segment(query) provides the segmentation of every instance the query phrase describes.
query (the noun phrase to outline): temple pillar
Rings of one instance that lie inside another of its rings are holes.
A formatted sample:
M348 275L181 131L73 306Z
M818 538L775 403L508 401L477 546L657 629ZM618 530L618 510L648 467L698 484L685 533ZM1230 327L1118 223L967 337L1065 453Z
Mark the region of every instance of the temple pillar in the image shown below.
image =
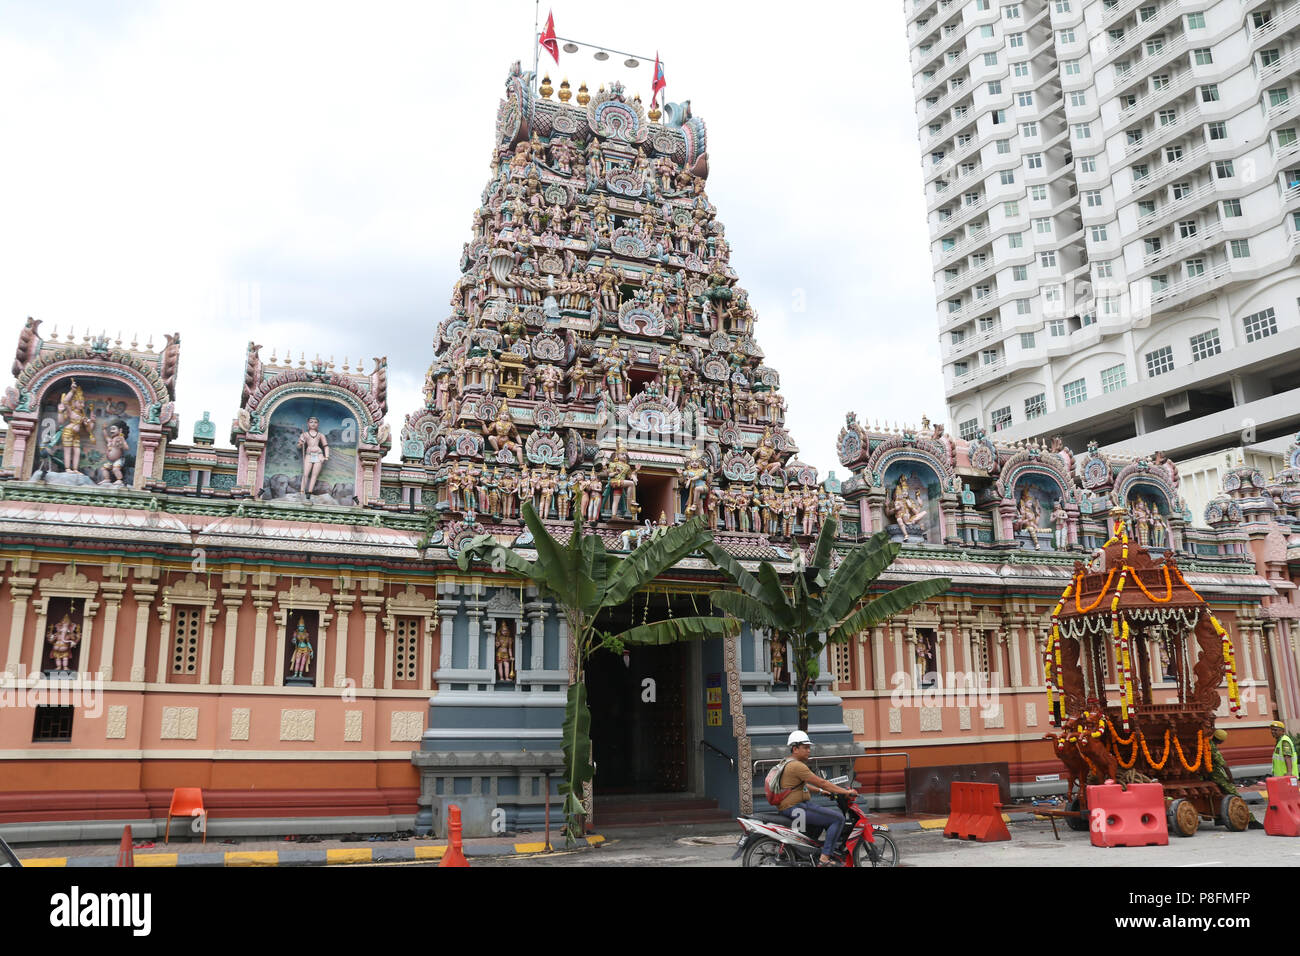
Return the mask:
M265 660L268 616L274 592L268 591L254 591L255 621L254 650L250 683L254 686L261 686L266 683Z
M36 619L34 639L28 671L29 676L39 676L42 672L41 666L45 650L48 618L48 604L49 598L43 597L36 600L33 605L36 611Z
M375 688L375 659L377 618L384 600L382 596L368 594L361 597L362 608L365 614L364 637L364 655L362 679L362 687L368 689Z
M878 691L886 689L884 670L884 627L877 626L872 629L873 652L872 659L872 688Z
M102 680L106 682L113 680L113 658L115 651L116 633L122 595L120 590L113 594L105 587L105 597L106 601L103 631L103 639L101 644L99 673Z
M331 686L338 688L347 686L347 667L350 621L350 615L355 602L355 597L348 588L342 588L335 594L334 605L336 624L334 665Z
M203 652L199 682L202 686L210 683L213 654L213 626L219 613L214 604L203 608L203 631L202 635L203 647Z
M5 672L17 678L20 667L21 652L30 597L37 582L36 577L11 577L10 582L13 607L8 652L6 658ZM43 635L38 633L35 639L39 643L43 640Z
M230 685L234 684L238 624L245 591L237 588L223 590L222 595L225 614L225 637L223 645L223 656L220 681L222 685Z
M18 478L29 478L26 460L30 439L37 426L36 417L27 418L16 415L8 421L8 438L4 455L9 467Z
M1021 656L1021 645L1022 637L1027 629L1022 624L1017 624L1007 629L1007 636L1010 646L1010 664L1009 687L1022 687Z
M157 586L136 582L131 589L137 604L135 629L130 680L134 682L145 682L145 668L148 628L152 602L158 590ZM166 629L164 624L160 629L165 644ZM165 652L161 655L165 661Z

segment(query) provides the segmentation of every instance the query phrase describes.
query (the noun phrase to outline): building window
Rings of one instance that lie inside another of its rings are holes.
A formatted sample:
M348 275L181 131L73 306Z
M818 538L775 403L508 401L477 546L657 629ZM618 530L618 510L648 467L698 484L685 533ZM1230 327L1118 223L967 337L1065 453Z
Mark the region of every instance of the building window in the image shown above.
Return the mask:
M1274 309L1270 308L1244 317L1243 322L1245 338L1248 343L1273 335L1277 332L1277 328Z
M1029 92L1022 92L1017 95L1017 105L1020 107L1031 107L1033 104L1033 94Z
M1030 299L1026 298L1021 298L1016 300L1015 299L1016 310L1018 315L1026 315L1032 313L1032 303Z
M1016 183L1014 170L1003 170L1000 174L1000 180L1002 185L1012 185Z
M1035 348L1035 333L1031 332L1025 332L1020 334L1020 343L1022 349L1030 350Z
M1145 359L1149 377L1155 377L1172 370L1174 366L1172 355L1172 347L1167 346L1146 354Z
M1071 12L1071 5L1070 0L1056 0L1055 5L1055 12L1058 14L1067 14Z
M71 742L74 706L48 706L36 705L32 742Z
M1249 241L1245 239L1231 240L1230 246L1233 259L1247 258L1251 255Z
M1157 112L1158 125L1165 126L1173 124L1177 119L1177 113L1175 109L1163 109Z
M996 141L995 145L997 154L1002 155L1010 154L1011 150L1011 144L1009 139L1001 139Z
M1026 419L1034 419L1046 414L1046 402L1044 393L1040 393L1026 399L1024 404Z
M1085 107L1087 104L1087 96L1086 91L1073 91L1070 95L1072 107Z
M418 664L419 618L409 617L397 617L396 621L395 642L395 658L394 681L414 681L419 679Z
M1064 337L1066 334L1066 323L1064 319L1054 319L1047 322L1050 337Z
M1074 124L1073 129L1075 139L1087 139L1091 138L1091 123L1083 123L1081 124Z
M1212 122L1208 127L1209 139L1213 141L1222 140L1227 138L1226 125L1224 122Z
M984 64L987 66L996 66L998 63L998 54L994 52L984 54Z
M1270 66L1280 61L1281 57L1280 51L1277 47L1260 51L1260 65L1262 69Z
M1192 186L1190 182L1179 182L1172 185L1171 190L1174 201L1180 200L1188 196L1192 191Z
M1101 381L1103 393L1109 393L1127 386L1126 367L1123 363L1101 371Z
M956 345L964 341L966 334L965 330L955 330L950 333L952 345Z
M1193 50L1195 65L1213 65L1213 58L1210 48L1201 48Z
M1190 338L1190 342L1193 361L1198 361L1221 353L1221 347L1218 330L1213 329Z
M1186 239L1196 236L1198 232L1198 227L1195 220L1178 221L1177 228L1180 239Z
M1204 29L1206 25L1204 13L1194 13L1188 14L1186 18L1186 25L1188 30L1200 29Z
M978 419L970 419L959 424L959 434L962 439L969 440L973 439L978 432L979 427L979 423Z
M990 81L987 85L987 90L990 95L1000 95L1002 92L1001 81Z
M201 608L172 606L175 619L171 673L182 675L198 674L198 666Z
M1063 45L1073 44L1076 40L1075 32L1073 28L1059 31L1058 36L1058 42Z
M1133 182L1137 182L1146 178L1149 174L1149 166L1146 164L1135 164L1131 169Z
M1070 60L1062 61L1063 73L1067 76L1076 76L1081 74L1080 60Z
M1289 98L1289 92L1287 88L1276 88L1268 91L1270 107L1276 107L1281 106L1288 102Z
M969 373L969 366L968 362L963 360L963 361L954 362L953 369L954 377L962 377Z
M1080 379L1066 383L1062 386L1065 407L1081 404L1087 400L1086 387L1086 380L1082 378Z
M1294 145L1297 141L1297 130L1294 128L1277 129L1277 140L1278 148L1281 149Z
M1008 35L1008 46L1013 49L1018 48L1023 48L1025 45L1025 35L1022 33L1013 33Z
M1009 248L1015 249L1023 247L1023 233L1012 233L1007 235Z
M1204 258L1194 258L1186 261L1184 265L1186 277L1192 279L1203 276L1205 272Z
M1096 268L1095 276L1099 279L1113 277L1113 260L1095 262Z
M1012 4L1003 7L1002 12L1003 19L1021 19L1021 10L1019 4Z
M1240 200L1236 199L1223 200L1223 214L1225 218L1237 218L1243 216Z
M1144 240L1144 248L1147 256L1155 255L1161 251L1162 247L1162 239L1158 236L1153 236Z
M1052 220L1049 218L1037 218L1033 220L1036 232L1039 234L1052 234Z
M1220 179L1232 178L1235 174L1233 162L1230 160L1215 161L1215 169L1216 177Z
M1103 205L1102 190L1086 190L1083 194L1087 207L1100 207Z
M1202 101L1207 103L1220 101L1220 94L1217 84L1211 84L1201 87L1201 95Z
M1028 280L1028 268L1024 265L1018 265L1012 267L1012 277L1013 281L1022 282Z
M1047 185L1035 185L1030 187L1030 197L1032 201L1039 202L1046 201L1048 197Z
M980 355L980 359L981 365L993 365L997 363L999 359L999 353L996 348L981 350Z
M998 324L996 318L992 316L982 316L977 321L977 328L980 333L990 332L996 329Z
M1003 430L1011 426L1012 422L1012 416L1010 406L992 410L990 417L991 429L995 432Z
M1271 10L1266 9L1261 11L1252 12L1252 26L1257 32L1272 21L1272 14Z
M1106 242L1108 237L1106 226L1091 226L1091 233L1092 241L1096 243Z
M1078 163L1079 172L1092 173L1096 173L1096 164L1094 155L1081 158Z
M1018 62L1013 65L1013 75L1017 78L1024 78L1030 76L1030 68L1028 62Z
M994 35L994 27L991 25L982 25L980 28L980 35L982 39L992 38Z
M1034 138L1039 135L1039 131L1037 122L1029 122L1021 125L1021 135L1025 138Z
M1054 249L1040 254L1040 263L1043 268L1056 268L1057 264L1056 255Z

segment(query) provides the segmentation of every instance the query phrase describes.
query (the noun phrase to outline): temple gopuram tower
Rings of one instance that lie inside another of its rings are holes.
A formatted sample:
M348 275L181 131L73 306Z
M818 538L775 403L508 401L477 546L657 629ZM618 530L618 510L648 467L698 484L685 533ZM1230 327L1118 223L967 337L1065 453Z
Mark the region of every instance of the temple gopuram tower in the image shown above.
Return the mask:
M573 97L566 80L557 93L514 64L498 112L490 178L477 209L424 385L425 407L405 421L402 448L408 467L427 466L426 484L410 491L430 512L429 557L455 556L468 539L486 531L523 550L532 542L518 515L527 500L562 539L577 512L613 551L629 551L658 527L703 514L721 545L742 558L780 561L811 540L842 502L819 487L816 470L796 460L797 447L784 426L785 400L755 336L756 313L730 262L730 244L705 188L709 172L705 123L677 103L649 111L617 81ZM507 786L530 789L530 766L557 766L568 643L557 611L526 588L486 575L441 585L442 664L420 755L424 801L436 802L456 768L487 763L520 777ZM681 738L682 756L650 752L651 763L676 767L674 781L645 781L632 769L623 780L610 755L597 765L629 789L688 789L699 733L687 727L698 684L709 680L684 662L651 661L644 650L639 664L658 669L682 694L679 719L643 729L657 740ZM706 610L709 579L704 561L661 578L662 593L635 597L628 612L639 619ZM772 689L767 642L747 629L740 639L746 689ZM822 741L850 740L833 697L813 701ZM605 677L598 663L588 682L597 712ZM721 648L704 648L704 670L722 671ZM480 733L485 694L491 696L494 732ZM731 783L693 788L735 793ZM597 713L605 729L620 717ZM617 667L638 671L635 656Z

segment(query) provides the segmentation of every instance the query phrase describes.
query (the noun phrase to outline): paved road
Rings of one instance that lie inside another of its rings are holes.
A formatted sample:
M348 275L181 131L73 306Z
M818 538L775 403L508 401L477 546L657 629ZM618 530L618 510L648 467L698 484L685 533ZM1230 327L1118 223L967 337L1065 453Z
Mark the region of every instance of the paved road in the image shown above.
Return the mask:
M1086 833L1075 833L1062 828L1060 841L1054 839L1049 821L1011 825L1012 841L987 844L946 840L938 830L893 833L900 850L900 867L1028 866L1159 867L1300 866L1300 841L1267 837L1261 829L1236 834L1206 826L1191 839L1172 838L1168 847L1093 848ZM699 867L741 865L731 859L738 830L730 832L725 826L660 828L611 829L607 845L594 850L516 858L487 858L473 860L474 867L600 866Z

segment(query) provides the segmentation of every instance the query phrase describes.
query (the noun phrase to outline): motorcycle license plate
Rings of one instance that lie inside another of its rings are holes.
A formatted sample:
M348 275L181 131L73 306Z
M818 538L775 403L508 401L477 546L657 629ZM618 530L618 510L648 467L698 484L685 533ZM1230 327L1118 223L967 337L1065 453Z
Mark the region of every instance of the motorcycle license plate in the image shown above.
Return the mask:
M736 850L731 859L737 859L742 855L749 839L749 834L745 833L739 838L737 843Z

